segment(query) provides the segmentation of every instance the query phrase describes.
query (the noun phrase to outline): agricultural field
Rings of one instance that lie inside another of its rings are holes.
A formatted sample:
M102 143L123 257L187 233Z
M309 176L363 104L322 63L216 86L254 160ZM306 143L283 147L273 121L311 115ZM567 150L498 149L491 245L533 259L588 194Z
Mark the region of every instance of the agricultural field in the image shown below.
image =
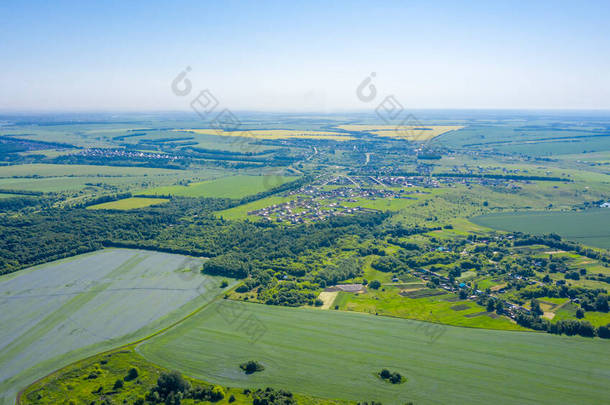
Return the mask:
M109 398L116 403L133 403L139 399L145 397L156 384L161 374L168 371L147 361L133 350L133 346L122 349L94 356L69 366L41 380L27 389L21 399L21 404L54 404L71 400L80 403L91 403L103 397ZM220 405L232 403L234 405L251 404L253 399L253 393L244 393L243 389L216 386L212 384L185 376L184 379L193 387L202 387L220 390L224 394L223 398L213 402ZM336 401L295 394L292 396L299 404L310 405L331 405L349 403L345 401ZM185 405L195 404L195 400L186 398L180 402ZM117 380L124 381L122 388L118 389L113 388ZM136 369L137 377L131 379L128 374L131 369ZM82 378L94 374L97 378Z
M160 185L171 184L186 180L200 181L216 177L222 174L223 170L197 169L187 171L156 168L89 165L45 164L24 164L18 165L0 166L0 189L30 191L50 193L65 193L100 194L112 192L120 192L140 190Z
M560 402L596 404L604 401L610 381L606 371L610 365L607 355L607 342L596 339L557 336L539 333L488 330L445 326L407 320L345 312L275 307L222 300L213 304L168 332L142 343L136 350L147 359L166 368L179 368L187 375L213 383L236 387L259 387L272 386L314 396L358 401L371 400L400 404L410 401L417 403L556 403ZM407 378L404 384L392 385L380 380L374 373L384 367L398 371ZM265 366L265 371L249 375L240 372L238 365L247 359L255 359ZM255 319L263 327L262 332L242 325L240 319Z
M586 245L602 248L610 249L610 234L608 226L610 222L610 209L599 208L601 209L592 209L582 212L522 212L495 214L472 218L472 221L480 225L503 230L524 232L533 234L556 233L567 239L576 241Z
M189 133L230 137L237 137L272 140L281 139L304 139L323 140L346 141L355 139L354 137L338 132L299 130L273 129L266 130L226 131L212 129L186 129L177 131L183 131Z
M231 220L243 220L247 219L256 221L259 218L253 215L248 215L248 212L259 209L268 207L273 205L285 203L294 199L290 196L271 196L245 204L240 205L232 208L216 212L215 214L220 217Z
M484 307L472 301L461 300L454 294L446 294L441 291L422 288L421 284L411 285L407 284L401 285L382 285L381 290L373 290L369 288L366 293L356 294L341 291L332 305L336 305L339 310L361 312L377 315L389 316L464 327L506 330L527 330L505 317L492 313L488 313Z
M430 125L413 126L405 125L375 125L352 124L348 125L339 125L336 127L347 131L368 132L376 135L382 137L407 140L424 141L430 140L448 132L460 130L464 126L452 126Z
M94 205L87 207L87 209L94 209L127 210L141 208L161 204L169 201L170 199L156 198L132 197L128 198Z
M0 315L0 363L2 367L0 373L0 404L9 404L18 390L48 373L79 359L146 336L182 318L190 312L213 299L224 290L219 287L221 279L200 275L202 259L184 256L147 251L122 249L107 249L38 266L0 277L0 299L3 309Z
M198 183L193 183L186 186L172 186L155 188L147 190L142 194L147 195L157 195L161 196L170 195L174 196L197 197L234 198L239 198L265 191L296 179L296 177L282 176L258 176L236 175Z

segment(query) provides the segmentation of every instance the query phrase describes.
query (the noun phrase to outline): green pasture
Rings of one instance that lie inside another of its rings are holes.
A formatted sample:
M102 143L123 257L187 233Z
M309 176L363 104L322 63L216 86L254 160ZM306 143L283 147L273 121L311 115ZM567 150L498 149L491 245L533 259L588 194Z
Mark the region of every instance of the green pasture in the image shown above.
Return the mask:
M375 400L390 404L419 403L513 404L518 403L554 404L561 403L596 404L606 402L610 363L608 356L609 342L601 340L536 333L452 327L408 320L339 311L276 307L220 300L168 332L143 343L137 349L145 358L166 368L179 369L188 375L218 384L235 387L261 387L272 386L306 394L329 398L368 401ZM404 384L392 385L381 381L374 373L383 368L398 371L408 379ZM253 358L266 366L263 372L247 375L239 371L239 363Z
M468 300L461 300L454 294L446 293L442 290L424 290L409 292L409 288L405 288L404 295L399 294L402 287L394 286L385 286L378 290L368 289L367 293L357 294L341 292L335 305L339 305L340 310L350 311L412 319L465 327L507 330L525 330L524 328L512 322L508 318L487 313L486 308Z
M122 210L128 210L146 207L161 204L169 201L168 199L158 198L153 198L134 197L98 204L86 208L89 209L93 209Z
M51 405L70 402L91 404L102 397L106 397L114 403L125 403L132 404L140 398L144 398L151 388L155 386L161 373L167 370L151 363L134 351L132 347L122 349L97 355L75 363L35 383L26 390L21 398L21 404ZM251 394L246 394L243 389L222 387L224 398L213 403L220 405L225 405L230 403L234 405L251 404L253 399ZM294 397L300 405L326 405L344 403L330 400L295 394ZM184 376L185 380L193 387L201 386L205 387L213 384ZM138 374L136 379L125 378L132 367L136 369ZM190 399L182 399L181 404L190 405L201 402ZM125 386L115 390L114 385L117 380L123 380ZM95 379L83 378L91 375L96 375ZM95 393L101 386L103 391Z
M295 177L281 176L257 176L238 175L234 176L224 177L208 181L190 184L187 186L171 186L154 188L145 191L144 194L151 195L170 195L175 196L198 197L233 198L239 198L265 191L278 186L282 184L296 179Z
M248 212L268 207L272 205L285 203L295 198L294 196L289 196L285 197L281 196L271 196L265 198L224 210L215 212L217 216L232 220L242 220L247 218L251 220L256 220L260 217L254 216L248 216Z

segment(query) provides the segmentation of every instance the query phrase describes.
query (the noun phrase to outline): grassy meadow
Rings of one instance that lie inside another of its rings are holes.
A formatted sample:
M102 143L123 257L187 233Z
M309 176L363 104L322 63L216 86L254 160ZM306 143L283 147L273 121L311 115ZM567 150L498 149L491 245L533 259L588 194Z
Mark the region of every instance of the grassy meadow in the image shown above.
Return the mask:
M87 207L87 209L99 209L122 210L127 210L147 207L149 206L161 204L169 201L168 199L156 198L130 197L132 198L128 198L94 205Z
M104 397L111 399L115 403L127 403L132 404L137 400L144 397L156 383L161 373L168 370L151 363L135 352L132 346L107 353L100 354L73 364L45 378L29 387L21 398L21 405L35 404L39 405L63 403L71 401L89 404ZM224 398L213 403L220 405L230 404L239 405L252 403L252 394L246 394L243 389L222 387ZM327 405L346 403L342 401L334 401L296 394L294 398L301 404L308 405ZM185 380L193 386L211 386L212 384L185 376ZM137 369L138 374L137 378L132 380L126 377L127 371L133 368ZM114 385L117 380L124 380L124 386L120 389L115 389ZM196 402L192 399L182 399L181 404L190 405ZM82 378L90 375L96 375L96 379ZM101 387L101 392L93 393Z
M237 176L224 177L208 181L197 183L193 183L183 187L179 185L149 189L144 192L145 195L166 195L192 197L238 198L239 198L265 191L282 184L296 179L296 177L282 176L258 176L236 175Z
M450 325L479 328L506 330L527 330L503 316L487 313L485 307L479 305L472 301L459 299L455 294L437 294L437 290L429 290L416 286L407 285L402 286L396 285L385 285L379 290L368 289L366 293L359 294L340 292L333 305L337 305L340 310L362 312L376 315L380 315L419 320Z

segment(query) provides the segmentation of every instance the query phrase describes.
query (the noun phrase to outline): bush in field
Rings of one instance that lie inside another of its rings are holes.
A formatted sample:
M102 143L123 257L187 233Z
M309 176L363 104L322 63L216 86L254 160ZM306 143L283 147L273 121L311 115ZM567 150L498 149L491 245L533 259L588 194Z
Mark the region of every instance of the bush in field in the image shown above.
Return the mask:
M600 338L610 339L610 324L607 324L609 325L599 327L597 333Z
M113 389L116 390L123 388L124 384L123 380L121 379L117 379L114 384Z
M151 402L170 401L175 401L169 403L175 403L177 398L177 394L180 394L180 398L177 400L181 399L184 394L190 392L190 385L177 370L170 372L162 372L157 381L157 385L153 387L147 396L146 399Z
M382 369L378 374L378 376L384 380L389 382L393 384L398 384L403 382L406 380L400 373L396 372L391 372L387 369Z
M604 294L599 294L596 299L595 303L595 307L597 311L603 312L607 312L609 311L608 296Z
M134 367L131 367L124 379L126 381L131 381L137 378L139 374L138 369Z
M251 374L255 372L263 371L264 370L264 366L258 362L254 360L251 360L244 363L240 364L240 368L245 371L246 374Z
M291 392L280 389L281 390L275 390L271 388L266 388L265 390L259 389L252 392L253 401L252 404L255 405L291 405L297 403L293 396Z
M376 290L377 288L378 290L381 286L381 285L380 281L376 280L372 280L369 284L369 287Z

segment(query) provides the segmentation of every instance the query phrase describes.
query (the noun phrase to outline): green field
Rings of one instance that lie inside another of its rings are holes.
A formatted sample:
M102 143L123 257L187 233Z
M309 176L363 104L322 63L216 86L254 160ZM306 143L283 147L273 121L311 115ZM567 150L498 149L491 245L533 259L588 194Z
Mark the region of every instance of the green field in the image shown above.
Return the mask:
M610 233L608 224L610 224L610 209L593 209L581 212L522 212L493 214L472 218L473 222L480 225L503 230L537 234L556 233L567 239L579 242L583 244L601 248L610 249Z
M132 404L139 398L144 398L157 381L161 373L166 370L147 361L133 350L133 346L108 353L100 354L73 364L41 380L29 387L21 398L21 404L51 405L73 401L77 403L90 404L104 396L115 403L125 403ZM238 388L222 387L225 394L224 398L213 403L220 405L231 404L235 405L252 404L253 396ZM344 403L330 400L295 394L294 397L299 405L330 405ZM200 386L205 387L213 386L206 382L185 376L186 380L194 387ZM126 374L131 368L136 368L138 375L137 379L124 381ZM183 399L180 404L189 405L202 402L191 399ZM123 388L117 390L113 388L117 379L124 380ZM98 377L94 379L82 378L93 373ZM103 390L103 394L94 393L100 386Z
M141 208L164 203L169 201L168 199L158 198L149 198L133 197L120 200L103 203L87 207L87 209L106 209L123 210L127 210Z
M269 196L265 198L231 208L226 210L218 211L215 214L220 217L233 220L243 220L247 218L251 220L257 220L261 217L253 216L248 216L248 212L264 208L273 205L285 203L295 198L294 197Z
M564 403L597 404L605 402L610 378L607 371L610 367L608 341L525 332L512 332L442 326L414 321L344 312L268 306L227 301L218 301L177 327L142 344L137 350L147 359L164 367L179 369L188 375L215 383L237 387L282 387L296 392L328 398L360 400L376 400L388 403L489 403ZM408 379L405 384L391 385L379 380L374 373L385 367L399 372ZM247 375L239 371L239 363L254 358L265 365L264 372ZM252 338L260 335L244 321L256 319L264 331L258 340Z
M143 167L129 167L90 165L43 164L26 164L18 165L0 166L0 189L21 190L47 192L74 192L83 190L90 193L96 193L103 189L112 189L112 191L142 190L147 188L166 185L186 180L195 181L202 181L222 175L225 171L218 169L199 168L191 170L179 170Z
M486 313L486 309L472 301L464 300L459 300L455 294L445 294L440 291L441 295L426 296L427 289L412 292L414 298L403 296L398 293L399 288L394 286L385 286L384 288L376 291L371 289L365 293L359 294L340 292L333 305L338 305L340 310L352 311L426 321L458 326L506 330L524 330L526 329L512 322L506 317ZM435 289L432 294L439 292Z
M205 277L200 274L202 259L156 252L124 249L108 249L45 264L0 277L0 325L0 404L10 404L17 391L38 378L83 357L141 338L174 322L212 299L222 292L217 278Z
M123 176L127 175L136 176L153 175L173 173L176 174L180 172L179 170L162 169L158 168L136 167L103 166L99 165L79 165L57 164L21 164L23 165L0 166L0 177L14 177L12 176L27 177L37 176L44 177L79 176Z
M237 175L203 182L195 183L185 186L176 186L160 187L147 190L142 194L151 195L166 195L192 197L238 198L239 198L265 191L285 183L296 179L295 177L279 176L257 176Z

